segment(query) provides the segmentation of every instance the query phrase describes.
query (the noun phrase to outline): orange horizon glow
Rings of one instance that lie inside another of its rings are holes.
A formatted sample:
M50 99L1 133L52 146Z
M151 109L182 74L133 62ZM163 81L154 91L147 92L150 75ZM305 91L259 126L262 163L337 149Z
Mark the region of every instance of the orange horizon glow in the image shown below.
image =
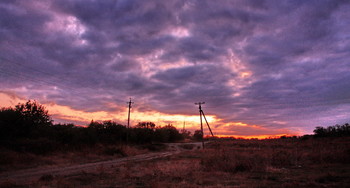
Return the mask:
M283 136L290 137L296 136L300 136L301 135L289 134L279 134L275 135L250 135L246 136L238 135L215 135L215 137L222 138L227 138L244 139L257 139L261 140L266 139L274 139L279 138ZM211 137L209 136L205 136L209 138Z
M107 104L110 105L115 105L119 111L113 112L104 111L86 112L82 110L74 109L72 107L61 105L48 101L41 101L40 103L45 106L53 120L58 121L57 123L72 123L81 126L88 125L92 120L100 122L105 121L113 121L119 124L126 125L127 123L127 106L120 107L116 104ZM286 129L270 129L257 125L252 125L242 122L237 122L223 123L221 119L213 115L208 114L206 117L216 137L231 137L249 139L256 138L258 139L275 138L282 136L289 136L302 135L302 131L293 131ZM200 130L200 120L198 115L168 114L156 111L151 111L141 112L134 108L131 113L131 127L140 122L153 122L158 126L162 126L171 124L178 129L182 129L185 124L185 129L194 133L195 130ZM13 107L19 103L24 103L28 100L23 97L20 97L12 93L0 92L0 107ZM236 129L243 129L249 132L245 131L244 135L240 135L240 131L233 131ZM203 124L205 135L208 133L207 126ZM265 133L260 135L254 134L254 132ZM248 134L250 131L252 134Z

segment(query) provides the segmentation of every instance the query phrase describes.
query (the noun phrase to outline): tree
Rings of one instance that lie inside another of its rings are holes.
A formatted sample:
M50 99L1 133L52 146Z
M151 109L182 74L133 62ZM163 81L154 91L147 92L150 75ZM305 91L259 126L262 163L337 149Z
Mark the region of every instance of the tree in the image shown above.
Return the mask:
M25 103L20 103L13 108L10 107L6 108L2 108L0 111L0 129L2 138L5 139L13 137L28 137L39 134L43 134L45 129L52 125L52 121L45 107L41 105L35 101L30 101L30 100Z
M182 131L181 129L181 134L184 139L190 139L191 137L191 132L187 130L183 129Z
M44 106L34 101L33 101L30 100L25 103L16 105L15 110L16 111L20 113L25 123L29 123L33 125L33 126L48 125L52 125L52 120Z
M313 130L315 137L337 137L346 136L350 136L350 125L347 123L343 125L339 125L329 126L327 128L321 127L316 127L314 131Z
M315 136L320 137L324 137L326 134L326 129L322 127L318 127L320 126L316 127L314 131L313 131L315 135Z
M183 135L179 133L179 132L173 125L169 124L163 127L159 128L158 127L155 131L155 140L161 142L173 142L178 141L183 139Z
M198 141L202 140L203 139L203 135L201 130L196 130L194 133L193 138Z
M139 122L136 126L137 128L141 128L154 129L156 125L154 124L156 123L150 122Z
M20 129L20 124L21 126L20 120L21 118L21 114L13 109L14 108L8 107L10 108L1 108L0 111L0 140L7 140L17 136L17 135L22 134L22 129Z

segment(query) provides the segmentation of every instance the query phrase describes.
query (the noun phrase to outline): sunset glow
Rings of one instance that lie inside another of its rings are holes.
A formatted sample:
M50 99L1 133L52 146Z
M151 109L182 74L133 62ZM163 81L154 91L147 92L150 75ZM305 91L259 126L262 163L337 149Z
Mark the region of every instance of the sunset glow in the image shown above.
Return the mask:
M47 107L55 123L73 123L79 125L87 125L91 120L98 121L112 120L123 125L127 124L128 102L131 97L133 103L131 110L131 125L146 121L154 122L158 126L173 125L180 129L185 128L193 133L201 127L197 102L204 102L203 111L215 135L220 137L265 138L286 135L296 135L311 134L316 126L327 126L349 122L350 98L350 59L349 55L350 17L350 6L348 2L326 1L319 2L267 1L260 2L239 0L217 2L211 1L83 1L69 0L55 1L51 0L41 1L8 1L0 2L0 23L2 29L0 33L0 107L13 107L28 100L35 100ZM205 134L209 135L207 125L203 121Z

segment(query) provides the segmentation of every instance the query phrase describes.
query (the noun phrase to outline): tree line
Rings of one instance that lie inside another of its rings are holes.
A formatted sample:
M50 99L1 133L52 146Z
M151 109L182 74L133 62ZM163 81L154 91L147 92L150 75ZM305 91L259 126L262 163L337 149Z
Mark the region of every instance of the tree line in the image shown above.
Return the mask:
M341 137L350 136L350 125L347 123L346 123L342 125L337 125L325 127L321 127L319 126L315 128L313 132L315 137Z
M101 144L123 144L127 143L136 144L162 143L167 142L176 142L187 138L195 140L201 140L203 136L200 130L196 130L193 135L189 131L183 130L180 133L175 127L170 124L162 127L156 125L152 122L141 122L131 128L127 129L125 125L119 124L113 121L104 121L102 122L92 121L85 127L77 126L73 124L54 124L53 121L44 106L34 101L28 101L25 103L19 104L14 107L0 108L0 148L3 147L18 151L31 152L39 154L43 154L57 150L76 149L83 147ZM314 137L339 137L350 136L350 125L347 123L343 125L337 125L325 127L316 127L314 131Z
M133 144L146 144L151 143L174 142L182 140L186 138L191 138L191 132L184 130L180 132L171 124L161 127L157 126L152 122L140 122L134 127L128 129L124 126L113 121L104 121L102 122L92 121L85 127L77 126L73 124L54 124L50 116L44 106L34 101L28 101L25 103L16 105L14 108L10 107L0 109L0 146L19 151L25 151L41 154L61 149L78 149L85 146L89 146L99 144L124 144L127 142Z

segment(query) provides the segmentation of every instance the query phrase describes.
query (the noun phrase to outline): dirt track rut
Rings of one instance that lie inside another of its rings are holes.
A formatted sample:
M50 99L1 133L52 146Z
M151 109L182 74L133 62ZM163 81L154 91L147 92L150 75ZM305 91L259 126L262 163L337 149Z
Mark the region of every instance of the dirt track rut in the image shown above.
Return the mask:
M83 164L64 167L46 168L36 168L9 172L5 172L0 174L0 181L10 181L21 182L38 179L45 175L57 176L58 175L68 175L80 173L85 172L95 171L100 168L112 168L119 165L123 164L127 162L134 162L151 160L165 157L173 155L181 152L185 150L180 146L185 144L179 143L171 143L167 144L171 151L155 153L150 153L139 155L122 158L112 160L96 162ZM185 143L190 144L194 146L193 150L201 148L201 143Z

